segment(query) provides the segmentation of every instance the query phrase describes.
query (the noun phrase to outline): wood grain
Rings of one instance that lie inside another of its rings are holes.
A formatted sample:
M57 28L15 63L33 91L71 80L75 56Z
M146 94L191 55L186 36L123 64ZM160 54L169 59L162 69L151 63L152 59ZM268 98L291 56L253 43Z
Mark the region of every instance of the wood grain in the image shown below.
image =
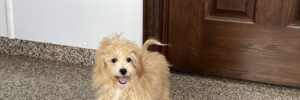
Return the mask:
M176 66L180 66L185 67L181 69L186 69L190 70L197 69L197 66L200 65L200 60L201 54L200 47L201 49L201 38L202 20L204 17L204 4L205 4L203 0L191 0L183 2L180 1L182 0L171 0L170 3L170 16L172 16L169 20L169 39L168 44L169 42L172 46L170 48L168 57L172 64ZM189 10L192 8L194 10ZM194 19L195 20L190 20L190 19ZM199 61L195 61L195 60L199 60Z
M273 26L279 26L283 27L288 25L289 23L288 18L289 20L289 10L292 6L290 2L293 0L274 0L271 2L270 2L267 0L257 0L256 12L255 21L256 24L266 25Z
M283 28L276 28L264 26L257 26L249 24L228 23L212 21L207 21L203 33L211 33L209 34L202 35L204 40L203 39L202 51L203 55L201 59L203 63L198 66L204 66L203 68L199 69L200 73L204 73L227 77L257 81L300 87L300 66L300 61L299 63L300 55L300 32L299 30ZM214 30L208 29L213 28Z
M168 18L168 12L167 12L169 7L167 6L169 5L168 0L144 0L143 3L144 3L143 6L143 41L145 41L149 38L155 38L159 40L163 43L167 43L168 37L167 39L168 32L167 34ZM151 46L150 50L162 52L162 53L167 54L167 47L155 46Z
M164 53L173 66L172 69L184 72L199 74L205 74L223 77L247 80L268 83L300 87L300 28L292 28L287 26L292 23L297 23L299 20L299 1L291 0L244 0L235 2L232 0L221 0L218 5L216 1L220 0L169 0L166 1L162 0L159 5L155 4L150 7L152 9L156 7L160 7L158 15L162 16L154 20L158 22L153 25L159 27L158 33L152 34L162 37L172 46ZM229 6L242 3L244 1L246 2L245 7ZM149 20L147 16L144 25L148 25ZM156 28L145 27L153 31ZM240 10L246 8L244 12ZM252 24L246 22L252 21ZM146 39L148 35L144 35ZM154 0L148 0L153 2Z

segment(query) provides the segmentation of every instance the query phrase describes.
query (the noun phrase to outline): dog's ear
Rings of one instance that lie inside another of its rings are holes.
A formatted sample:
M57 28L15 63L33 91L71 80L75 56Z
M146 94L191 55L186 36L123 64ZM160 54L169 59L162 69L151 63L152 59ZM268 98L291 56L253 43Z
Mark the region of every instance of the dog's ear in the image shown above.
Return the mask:
M142 60L140 59L142 59L140 53L139 52L135 50L134 53L133 58L132 56L133 60L133 63L136 69L137 73L137 74L140 78L144 72L144 69L142 64Z
M93 80L92 84L93 88L98 89L100 87L101 83L102 82L104 77L99 78L99 76L103 76L104 70L103 70L105 66L105 60L103 58L103 53L97 50L96 53L95 65L96 64L93 71L92 82Z
M106 64L105 62L104 55L105 53L103 51L97 50L96 52L96 56L95 60L96 68L102 69L105 68Z

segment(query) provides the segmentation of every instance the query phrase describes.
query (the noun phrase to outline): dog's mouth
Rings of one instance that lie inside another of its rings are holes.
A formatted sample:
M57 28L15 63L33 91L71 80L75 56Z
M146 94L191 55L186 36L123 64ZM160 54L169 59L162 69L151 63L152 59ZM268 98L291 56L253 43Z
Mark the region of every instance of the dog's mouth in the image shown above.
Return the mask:
M120 84L126 84L128 81L128 77L122 76L117 78L119 79L118 80Z

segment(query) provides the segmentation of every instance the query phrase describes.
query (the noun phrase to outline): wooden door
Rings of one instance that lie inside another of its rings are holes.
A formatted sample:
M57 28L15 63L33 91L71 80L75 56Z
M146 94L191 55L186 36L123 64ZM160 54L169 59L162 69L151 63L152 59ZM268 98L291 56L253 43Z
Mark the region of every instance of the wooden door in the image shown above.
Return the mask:
M292 86L300 87L300 0L144 0L144 38L153 36L158 38L167 43L171 44L173 47L163 48L156 48L166 54L169 61L174 65L172 69L191 73L204 74L240 79Z

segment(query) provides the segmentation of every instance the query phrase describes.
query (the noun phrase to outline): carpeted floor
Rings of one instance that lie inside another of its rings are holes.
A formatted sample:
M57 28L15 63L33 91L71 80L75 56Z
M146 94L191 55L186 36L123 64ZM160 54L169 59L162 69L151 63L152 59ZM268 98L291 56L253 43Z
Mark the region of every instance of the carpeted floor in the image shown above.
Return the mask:
M81 66L67 63L31 58L20 56L9 56L0 54L0 100L16 100L20 99L25 100L45 100L43 99L52 100L93 100L94 98L93 91L90 86L91 80L90 76L92 70L92 66ZM193 75L175 72L172 72L171 79L171 92L173 100L300 100L300 89L266 84L263 84L245 81L241 81L223 78L214 77L197 75Z

